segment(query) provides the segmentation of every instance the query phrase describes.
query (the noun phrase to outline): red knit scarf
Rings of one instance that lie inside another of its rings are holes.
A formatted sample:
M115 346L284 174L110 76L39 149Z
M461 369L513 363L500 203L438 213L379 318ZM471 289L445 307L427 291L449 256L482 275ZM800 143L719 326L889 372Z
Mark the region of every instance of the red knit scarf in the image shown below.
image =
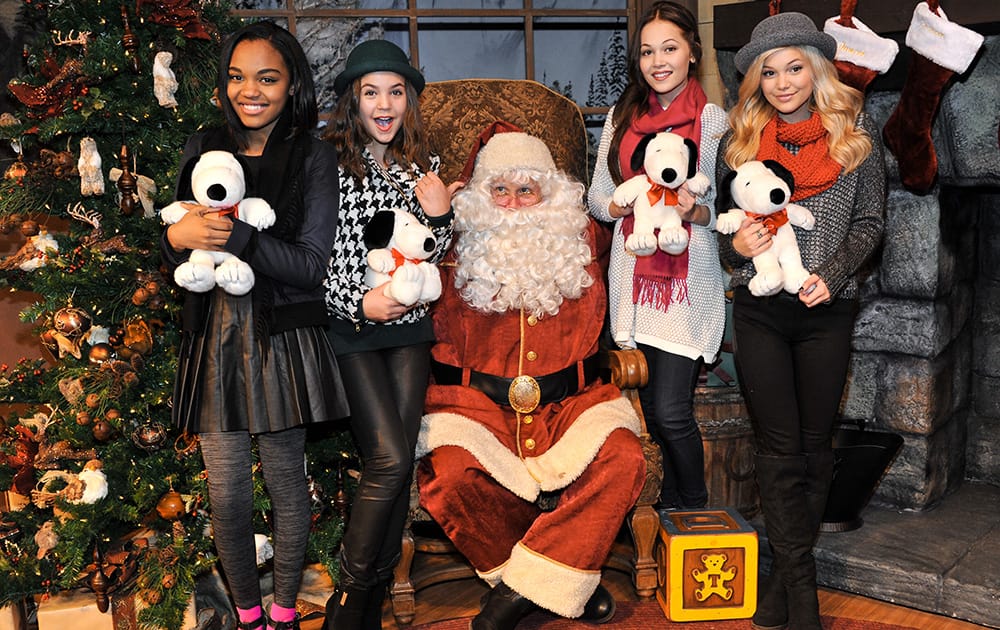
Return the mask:
M619 153L619 164L623 176L626 180L637 174L630 166L631 156L642 137L650 133L669 131L701 144L701 113L707 102L707 98L701 86L695 78L689 76L687 84L666 109L661 108L655 92L650 91L647 113L634 119L622 138ZM651 305L665 311L671 302L689 300L686 281L688 268L688 249L677 255L671 255L658 249L653 255L637 257L633 274L633 303ZM621 226L623 236L627 239L634 229L634 215L629 215L623 218ZM684 226L690 236L690 225L684 221Z
M792 123L783 122L777 114L765 126L761 133L761 142L756 156L758 160L772 159L777 161L790 170L794 178L795 185L791 200L796 201L813 196L826 190L834 184L843 167L829 156L826 128L823 127L818 113L813 112L810 118L802 122ZM800 147L799 151L794 154L784 147L782 143Z

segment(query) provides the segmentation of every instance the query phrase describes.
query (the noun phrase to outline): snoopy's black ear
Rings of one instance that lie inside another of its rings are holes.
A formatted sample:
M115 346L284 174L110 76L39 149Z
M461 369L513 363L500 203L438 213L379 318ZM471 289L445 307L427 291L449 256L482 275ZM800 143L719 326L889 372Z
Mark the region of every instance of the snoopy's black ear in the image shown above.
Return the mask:
M630 167L633 172L643 171L644 165L645 152L648 145L657 134L655 133L650 133L639 140L630 158Z
M387 246L392 237L395 223L395 213L390 210L382 210L375 213L366 225L363 231L363 239L364 243L369 250L374 249L383 248Z
M774 160L767 159L762 161L764 165L774 173L774 174L785 182L789 189L789 194L793 193L795 186L794 177L790 171L779 162Z
M191 182L191 178L194 167L199 161L202 155L196 155L183 164L180 169L175 188L175 201L180 200L189 200L194 198L193 190Z
M737 175L737 171L733 170L725 174L719 186L716 202L717 215L718 215L733 209L735 207L731 190L731 186Z
M693 178L697 172L698 152L698 148L695 142L689 138L684 138L684 145L688 148L689 154L687 179Z

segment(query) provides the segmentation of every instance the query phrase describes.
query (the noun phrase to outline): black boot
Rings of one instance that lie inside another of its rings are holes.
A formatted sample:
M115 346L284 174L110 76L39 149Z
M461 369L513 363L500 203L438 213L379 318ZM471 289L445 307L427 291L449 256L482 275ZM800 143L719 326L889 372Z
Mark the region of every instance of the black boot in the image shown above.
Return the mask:
M512 589L501 581L497 586L491 590L481 611L473 619L470 625L470 630L513 630L524 617L538 608L535 604Z
M375 585L370 591L363 614L361 626L362 630L382 630L383 605L388 591L389 583L384 581Z
M590 597L585 605L583 613L578 619L585 622L596 624L602 624L611 621L615 614L616 610L616 604L612 595L599 583L594 592Z
M279 622L268 618L268 624L276 630L300 630L300 618L297 612L292 621L285 621Z
M786 600L785 623L795 630L821 630L816 585L816 567L812 552L819 521L811 512L808 498L807 459L805 455L786 456L756 454L755 460L762 507L768 538L773 554L775 575L780 576ZM754 616L753 623L760 627L782 627L781 610L761 607ZM775 601L762 601L761 605L773 605Z
M758 601L755 613L751 621L751 627L755 630L783 630L787 629L788 611L786 593L780 576L777 571L776 565L772 563L771 572L766 581L762 580L763 584L759 586Z
M362 621L369 597L369 589L355 586L347 580L343 580L335 589L333 593L326 603L326 616L321 630L362 630Z

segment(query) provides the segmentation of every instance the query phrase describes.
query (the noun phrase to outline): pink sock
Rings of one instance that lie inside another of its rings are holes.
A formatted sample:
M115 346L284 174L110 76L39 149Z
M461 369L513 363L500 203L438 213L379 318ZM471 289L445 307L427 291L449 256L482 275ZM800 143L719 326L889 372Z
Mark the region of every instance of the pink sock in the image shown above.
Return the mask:
M259 605L249 609L244 609L237 607L236 609L240 622L245 623L252 622L261 618L263 611L261 606Z
M296 611L294 607L289 608L277 605L278 604L272 604L270 611L270 619L277 622L291 622L295 617Z

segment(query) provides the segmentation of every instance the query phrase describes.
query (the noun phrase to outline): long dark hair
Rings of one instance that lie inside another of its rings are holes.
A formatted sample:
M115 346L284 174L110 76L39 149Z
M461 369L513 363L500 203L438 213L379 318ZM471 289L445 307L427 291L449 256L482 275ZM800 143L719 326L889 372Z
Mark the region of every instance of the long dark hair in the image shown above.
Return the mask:
M229 68L235 47L241 42L247 40L263 40L269 42L282 57L291 74L290 86L292 90L290 97L291 121L289 137L309 132L315 128L318 121L318 114L313 77L309 63L299 42L290 32L272 22L264 21L246 25L233 33L225 40L221 49L216 82L217 97L220 102L228 128L241 149L248 145L248 133L226 96L229 79Z
M617 185L623 181L618 155L621 142L629 126L634 119L648 112L648 107L650 88L643 76L640 68L641 36L642 29L647 25L657 20L671 22L679 28L690 48L694 61L689 64L688 75L693 76L702 57L702 47L698 31L698 23L693 14L686 8L674 2L662 0L653 4L642 17L639 22L629 44L627 65L628 71L628 83L616 103L613 115L614 132L607 156L609 172Z
M364 127L360 115L360 93L362 77L358 77L339 98L327 132L323 138L333 143L338 152L339 163L346 172L360 182L365 176L364 148L372 140ZM414 162L425 172L430 169L430 153L420 111L417 91L410 81L405 79L405 89L407 104L400 129L386 148L386 158L407 170Z

